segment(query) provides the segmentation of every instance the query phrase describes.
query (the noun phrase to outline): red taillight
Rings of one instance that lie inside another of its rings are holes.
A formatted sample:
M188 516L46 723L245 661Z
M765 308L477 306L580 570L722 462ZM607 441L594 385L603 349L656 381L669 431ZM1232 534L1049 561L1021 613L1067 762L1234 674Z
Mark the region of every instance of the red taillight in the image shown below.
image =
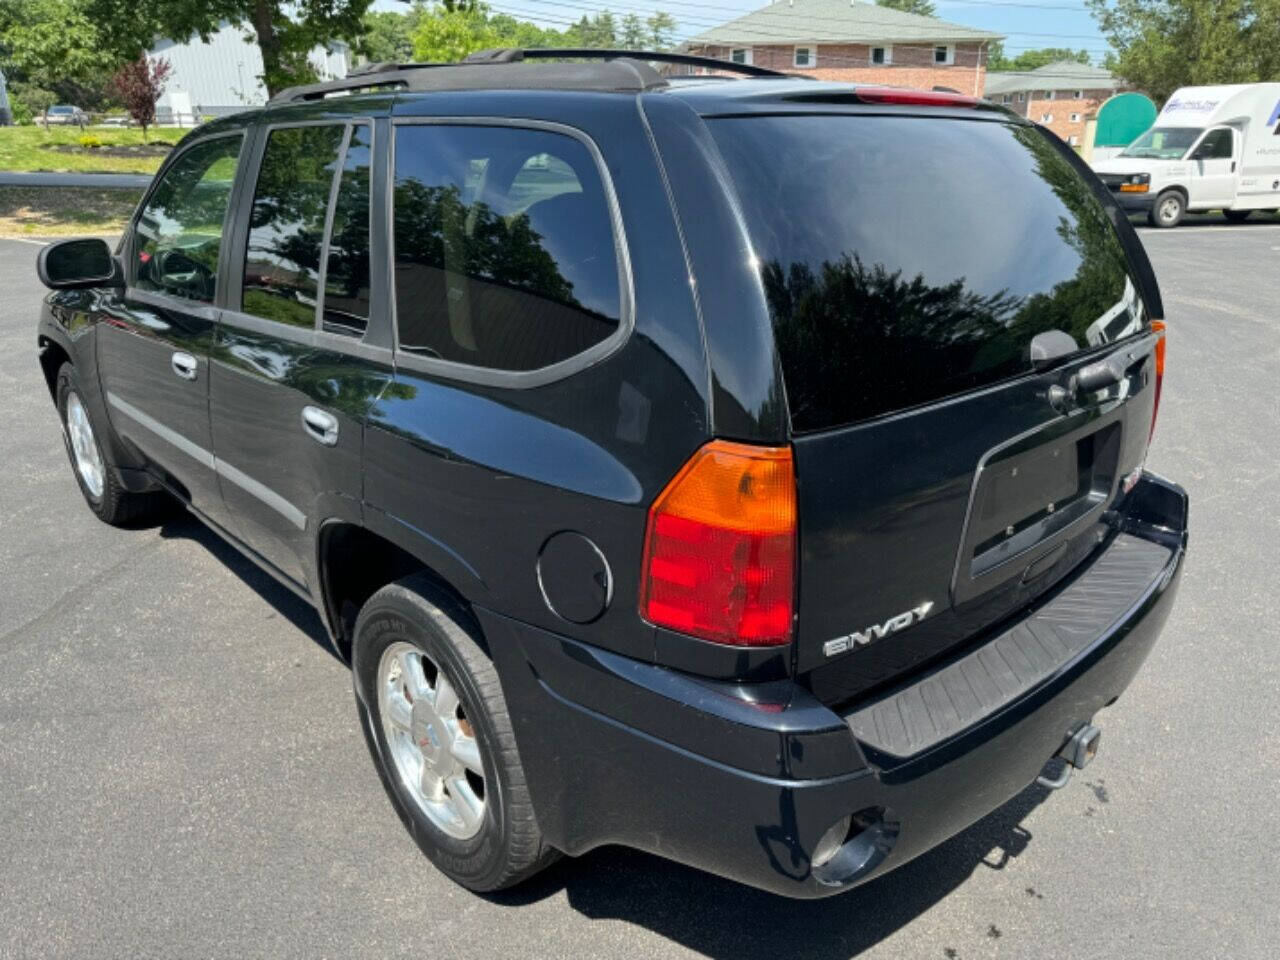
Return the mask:
M1161 320L1153 320L1151 324L1152 331L1159 336L1154 350L1155 358L1155 389L1153 409L1149 440L1153 435L1161 397L1162 385L1164 374L1166 346L1166 323Z
M748 646L782 645L790 642L794 604L794 575L796 540L796 504L794 467L790 447L762 447L717 440L702 447L658 496L649 512L640 589L640 612L650 623L719 643Z
M892 104L934 106L974 107L982 102L980 98L942 91L927 91L886 87L858 87L855 94L861 102Z

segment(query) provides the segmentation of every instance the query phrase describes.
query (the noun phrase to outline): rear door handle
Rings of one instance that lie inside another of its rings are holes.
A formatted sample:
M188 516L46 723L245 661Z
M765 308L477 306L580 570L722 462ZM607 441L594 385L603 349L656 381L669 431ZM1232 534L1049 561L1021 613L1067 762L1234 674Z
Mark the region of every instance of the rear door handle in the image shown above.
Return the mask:
M172 354L171 365L174 372L177 376L187 380L195 380L197 376L198 364L195 357L187 353L179 351Z
M310 437L320 443L327 446L333 446L337 443L339 426L336 417L329 412L313 406L308 405L303 408L301 416L304 428Z

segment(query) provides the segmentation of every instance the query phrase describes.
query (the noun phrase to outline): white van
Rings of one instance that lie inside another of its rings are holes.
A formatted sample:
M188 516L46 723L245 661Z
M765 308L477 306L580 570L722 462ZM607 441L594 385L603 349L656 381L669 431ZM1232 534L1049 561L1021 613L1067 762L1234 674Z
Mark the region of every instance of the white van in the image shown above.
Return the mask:
M1125 210L1146 212L1153 226L1176 227L1186 211L1222 209L1229 220L1243 220L1253 210L1280 210L1280 82L1182 88L1174 93L1156 119L1155 125L1130 144L1118 157L1096 163L1095 170Z

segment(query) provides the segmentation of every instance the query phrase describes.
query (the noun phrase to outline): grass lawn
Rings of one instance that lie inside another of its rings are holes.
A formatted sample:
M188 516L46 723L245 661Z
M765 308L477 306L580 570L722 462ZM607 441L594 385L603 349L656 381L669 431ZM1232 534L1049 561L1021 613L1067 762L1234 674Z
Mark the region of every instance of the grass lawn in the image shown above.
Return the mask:
M121 233L142 192L117 189L0 187L0 237L99 235L114 236Z
M166 128L149 131L149 144L144 144L141 131L136 129L105 127L89 127L83 132L76 126L43 128L37 125L0 127L0 170L15 171L110 173L155 173L171 146L187 131ZM98 148L85 148L78 143L82 136L92 136L102 143Z

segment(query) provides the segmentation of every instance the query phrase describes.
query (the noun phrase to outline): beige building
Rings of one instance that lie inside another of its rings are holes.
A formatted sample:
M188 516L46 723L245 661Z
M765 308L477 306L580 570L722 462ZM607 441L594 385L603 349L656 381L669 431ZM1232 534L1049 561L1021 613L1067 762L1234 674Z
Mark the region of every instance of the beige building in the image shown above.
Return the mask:
M688 53L814 76L825 80L896 85L924 89L942 88L981 97L989 44L1002 36L933 18L916 15L856 0L777 0L765 7L714 28L687 41Z
M1103 68L1071 61L1060 61L1025 72L993 72L986 75L985 96L1046 127L1073 146L1079 146L1083 140L1087 121L1096 115L1099 106L1117 92L1131 87Z

